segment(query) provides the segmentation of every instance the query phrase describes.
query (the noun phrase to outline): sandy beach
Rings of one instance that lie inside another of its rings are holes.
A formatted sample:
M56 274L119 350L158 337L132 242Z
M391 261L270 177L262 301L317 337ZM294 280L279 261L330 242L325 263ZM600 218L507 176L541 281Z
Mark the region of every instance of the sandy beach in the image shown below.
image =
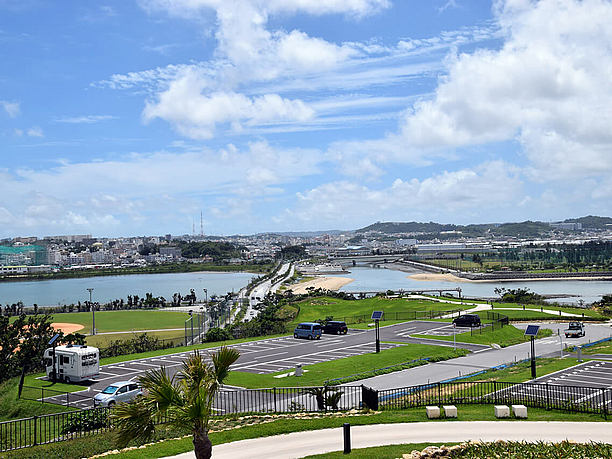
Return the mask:
M289 286L288 289L292 290L294 294L304 294L308 293L307 288L309 287L320 288L330 290L338 290L345 285L353 281L355 279L343 277L317 277L317 278L301 283Z
M490 283L513 282L549 281L581 280L587 281L590 280L606 280L610 278L606 277L582 277L578 276L574 277L552 278L526 278L504 279L488 279L476 280L461 278L449 273L422 273L406 276L410 279L420 281L444 281L462 283Z

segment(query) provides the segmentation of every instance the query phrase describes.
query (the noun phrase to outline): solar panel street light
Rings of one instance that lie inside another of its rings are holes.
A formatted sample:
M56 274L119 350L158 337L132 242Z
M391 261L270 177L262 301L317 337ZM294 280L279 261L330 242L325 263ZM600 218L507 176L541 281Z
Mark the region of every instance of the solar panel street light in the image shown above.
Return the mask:
M373 311L372 314L371 318L375 321L376 345L376 353L380 353L380 339L379 322L383 317L385 312L381 311Z
M536 372L535 349L535 337L538 334L540 326L538 325L528 325L525 331L525 336L531 336L531 375L532 379L536 379Z

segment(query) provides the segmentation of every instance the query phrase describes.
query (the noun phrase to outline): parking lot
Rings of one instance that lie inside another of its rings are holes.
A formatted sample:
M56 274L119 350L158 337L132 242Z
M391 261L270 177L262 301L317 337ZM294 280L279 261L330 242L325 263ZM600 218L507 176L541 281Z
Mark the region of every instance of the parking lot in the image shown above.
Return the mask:
M333 335L323 334L320 340L296 339L290 336L260 340L231 345L241 353L238 361L232 366L232 370L263 374L294 370L297 364L304 366L375 352L375 330L350 329L348 335ZM172 374L178 371L190 353L189 351L101 366L100 377L84 390L70 395L65 394L54 397L45 397L45 401L84 408L92 407L92 397L111 383L119 381L135 380L145 372L163 366ZM380 328L381 341L393 341L394 343L381 342L381 351L412 343L452 346L452 341L440 341L418 338L410 338L409 334L435 334L442 335L452 333L452 325L443 322L423 321L413 321ZM457 343L458 347L464 347L476 352L491 349L487 346L473 344ZM208 352L214 352L215 348L200 351L206 357ZM461 332L463 328L457 328L457 333Z
M267 339L238 344L231 346L240 352L240 357L231 370L265 374L294 369L297 364L309 365L374 352L375 347L373 330L351 330L347 335L322 335L321 339L313 341L293 338L292 336ZM80 408L88 408L92 406L91 398L111 383L119 381L135 380L146 371L163 366L172 374L179 370L184 360L190 355L189 351L162 356L147 358L101 366L99 378L84 390L70 395L60 395L53 397L45 397L45 401L64 405L69 403ZM401 344L381 343L381 350L393 348ZM213 352L217 348L199 351L207 358L207 352Z
M508 391L515 397L523 398L527 402L531 399L537 399L544 400L551 405L568 404L568 406L592 405L600 408L605 404L608 409L612 407L612 401L608 392L601 389L612 389L612 362L589 361L533 380L526 384L520 384L498 392L498 395ZM538 386L528 384L537 382Z

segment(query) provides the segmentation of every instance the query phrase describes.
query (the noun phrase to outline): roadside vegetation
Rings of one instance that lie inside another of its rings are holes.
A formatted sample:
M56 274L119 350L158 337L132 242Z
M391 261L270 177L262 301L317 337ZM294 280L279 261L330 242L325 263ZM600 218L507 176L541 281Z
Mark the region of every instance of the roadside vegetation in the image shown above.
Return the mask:
M505 457L511 457L517 459L554 458L570 457L575 459L584 458L595 458L612 457L612 445L601 443L579 443L567 441L556 443L537 442L533 443L509 441L499 441L495 442L486 442L464 443L459 445L455 443L448 443L444 445L433 443L428 443L393 445L352 450L350 458L364 458L393 459L415 451L426 453L428 457L444 457L482 459ZM331 459L345 457L342 451L307 456L303 459Z

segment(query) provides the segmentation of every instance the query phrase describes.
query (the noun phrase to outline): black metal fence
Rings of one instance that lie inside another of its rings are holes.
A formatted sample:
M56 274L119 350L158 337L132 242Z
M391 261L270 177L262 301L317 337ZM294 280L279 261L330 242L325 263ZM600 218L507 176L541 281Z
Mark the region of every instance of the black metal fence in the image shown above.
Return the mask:
M217 396L214 407L216 415L243 413L281 413L304 412L345 411L366 406L372 409L397 410L433 405L492 404L522 404L526 406L575 412L602 414L606 419L611 410L612 388L526 383L513 383L490 381L463 381L421 385L378 391L362 386L331 386L300 388L280 388L237 390L222 389ZM47 443L57 442L98 433L111 428L108 408L94 408L71 412L39 416L0 423L0 452Z
M93 409L37 416L11 421L0 422L0 451L6 451L44 444L58 442L96 434L109 429L109 408L95 408Z
M518 404L547 409L552 409L608 415L611 411L612 389L599 387L557 385L553 384L521 383L512 383L492 381L458 382L438 383L379 391L378 396L379 405L381 409L405 409L419 406L453 404Z
M79 408L89 407L93 407L93 393L85 391L71 392L61 391L44 387L35 387L24 385L21 393L20 398L28 400L38 401L42 403L51 403L59 405L72 406Z

